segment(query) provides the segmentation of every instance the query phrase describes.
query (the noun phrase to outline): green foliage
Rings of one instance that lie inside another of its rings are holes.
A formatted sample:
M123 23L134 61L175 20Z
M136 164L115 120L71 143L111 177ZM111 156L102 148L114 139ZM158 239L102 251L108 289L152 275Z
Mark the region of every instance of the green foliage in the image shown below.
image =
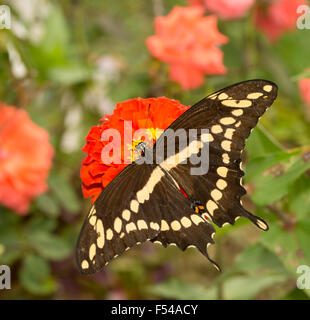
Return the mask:
M309 65L310 47L305 44L310 31L301 30L285 35L275 43L269 43L254 27L250 17L234 21L219 21L219 30L229 38L229 43L223 47L227 75L206 77L205 84L199 89L187 92L169 80L167 66L151 57L145 45L145 39L154 32L155 1L63 1L45 1L46 14L40 13L27 20L22 11L13 10L14 18L26 29L26 37L12 31L0 30L0 101L25 109L36 123L48 130L55 152L53 168L48 179L48 191L34 200L27 216L19 216L10 210L0 207L0 264L11 265L13 280L10 298L107 298L246 299L310 299L309 291L296 289L296 268L302 264L310 266L310 178L309 143L310 139L309 112L299 99L297 82ZM116 102L138 97L161 96L178 99L184 104L191 105L212 91L242 80L258 77L269 79L279 84L279 97L247 140L244 161L246 187L249 194L243 201L247 209L265 219L271 228L268 232L259 232L245 219L241 219L233 226L217 228L215 250L210 252L221 265L223 272L219 274L212 270L207 261L196 251L182 252L172 248L166 249L148 245L130 250L110 264L98 275L89 278L78 274L74 257L74 248L82 222L90 205L90 200L82 201L81 184L79 175L86 133L107 113L111 113ZM27 71L24 78L14 74L8 51L8 45L15 49ZM176 5L185 5L186 1L160 1L164 15ZM35 25L41 36L36 36ZM0 292L1 297L6 298L4 293ZM104 60L103 67L98 62Z
M26 289L33 294L38 295L47 295L52 293L55 289L55 281L52 277L50 273L50 268L47 262L42 258L38 256L28 254L25 258L21 269L19 275L20 281L22 286Z

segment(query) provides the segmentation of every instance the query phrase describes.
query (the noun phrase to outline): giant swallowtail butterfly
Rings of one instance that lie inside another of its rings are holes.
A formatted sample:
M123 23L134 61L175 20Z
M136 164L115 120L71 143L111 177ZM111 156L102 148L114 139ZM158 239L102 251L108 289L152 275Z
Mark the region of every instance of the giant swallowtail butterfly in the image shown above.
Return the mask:
M244 209L241 203L241 197L247 193L241 184L241 179L244 174L241 168L241 153L245 145L245 141L260 118L277 97L277 87L274 83L263 80L250 80L228 87L208 96L190 108L168 127L174 130L181 128L187 131L191 129L209 129L208 134L198 134L195 151L188 142L185 150L180 150L173 155L177 161L173 164L167 164L168 155L164 155L160 163L152 164L134 162L128 166L110 182L97 199L86 218L79 237L77 248L77 265L82 274L90 274L98 271L115 257L136 244L148 241L159 242L165 247L173 243L183 250L190 246L194 246L218 268L214 261L210 259L207 250L208 246L214 243L213 237L215 230L212 224L222 227L225 223L234 224L237 218L246 217L262 230L268 230L268 226L263 220ZM195 166L190 162L183 163L184 154L188 156L192 153L198 153L206 141L209 148L209 171L202 175L191 175L191 169ZM164 146L168 130L162 134L150 152L154 152L156 146ZM185 191L186 197L180 190Z

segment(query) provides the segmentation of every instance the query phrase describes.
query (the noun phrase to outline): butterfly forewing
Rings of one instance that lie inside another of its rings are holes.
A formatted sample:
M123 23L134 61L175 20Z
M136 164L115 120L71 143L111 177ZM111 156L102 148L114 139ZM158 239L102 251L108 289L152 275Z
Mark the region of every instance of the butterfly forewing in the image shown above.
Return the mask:
M250 80L221 90L209 96L196 104L175 121L170 127L174 130L181 128L189 129L193 128L209 130L208 140L209 144L209 163L208 173L201 175L192 175L191 170L196 166L189 161L185 164L178 164L169 168L169 172L191 200L201 202L205 207L207 213L214 223L221 227L225 223L233 224L238 217L243 216L248 218L263 230L269 229L267 224L261 219L251 214L242 207L240 199L246 192L241 183L241 179L244 174L241 168L241 152L245 145L245 141L261 116L273 102L277 94L277 86L269 81L261 80ZM164 143L164 132L158 141L157 146ZM197 139L201 141L201 136L198 132Z

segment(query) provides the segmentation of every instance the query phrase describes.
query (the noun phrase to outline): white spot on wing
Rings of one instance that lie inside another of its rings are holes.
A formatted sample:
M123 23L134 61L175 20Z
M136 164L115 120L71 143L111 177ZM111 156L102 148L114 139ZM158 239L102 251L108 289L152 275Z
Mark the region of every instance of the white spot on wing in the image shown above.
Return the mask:
M220 119L220 123L224 125L229 125L235 123L236 121L234 118L230 117L225 117Z
M272 90L272 86L270 85L265 85L263 88L263 90L267 92L271 92Z
M227 177L228 169L225 167L219 167L218 169L217 167L217 172L219 176L224 177L224 178Z
M94 243L90 246L89 251L89 259L92 261L96 253L96 246Z
M127 209L126 209L122 212L122 216L124 220L129 221L130 220L131 212Z
M121 233L120 232L122 228L122 222L120 218L118 216L116 219L115 217L114 224L114 228L117 233Z
M136 200L132 200L130 204L130 208L133 212L137 213L139 209L139 202Z
M81 268L84 269L88 269L89 268L89 264L87 260L83 260L81 264Z
M176 220L175 220L171 222L171 226L172 230L177 231L181 229L181 224Z
M214 211L218 208L217 204L213 201L212 200L208 200L208 202L206 204L207 209L210 215L213 215Z
M147 225L145 221L141 219L142 220L138 220L137 222L137 226L139 230L146 229L148 229Z

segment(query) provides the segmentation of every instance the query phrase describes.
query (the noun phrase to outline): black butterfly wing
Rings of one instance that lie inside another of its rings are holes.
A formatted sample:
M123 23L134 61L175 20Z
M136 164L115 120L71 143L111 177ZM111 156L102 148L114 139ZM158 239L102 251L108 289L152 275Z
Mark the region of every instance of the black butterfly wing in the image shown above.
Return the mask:
M208 256L208 246L215 243L213 239L215 233L215 229L211 224L207 222L191 208L191 201L182 194L178 186L176 187L170 176L166 172L167 182L165 187L166 201L161 204L161 209L162 215L160 233L154 238L150 240L155 243L159 243L165 247L169 245L175 245L183 251L190 247L195 247L219 270L220 270L219 266Z
M208 97L196 104L175 121L169 128L176 130L180 128L187 130L194 128L211 130L209 134L199 134L197 138L198 146L187 145L189 153L200 153L206 141L209 141L210 156L209 161L209 171L203 175L191 175L191 170L196 166L189 163L185 164L170 165L165 159L158 165L132 164L127 167L107 186L96 201L84 223L77 246L77 260L80 271L87 274L98 271L109 261L135 244L148 240L159 241L165 246L174 243L184 251L190 244L195 246L208 258L207 247L213 240L214 228L191 209L192 200L198 200L202 202L213 222L220 226L226 222L233 223L238 216L246 216L261 228L266 229L267 225L260 219L246 211L239 202L245 191L240 182L243 173L240 167L242 150L246 139L262 114L276 97L277 89L273 83L262 80L254 80L238 84L222 90ZM166 131L157 142L156 147L164 144ZM187 193L188 199L180 191L180 187ZM180 158L184 157L184 151Z
M246 192L241 183L241 179L244 174L241 168L241 152L245 145L245 141L265 111L273 102L277 95L277 87L274 83L263 80L249 80L223 89L205 98L193 106L175 121L169 128L175 130L182 128L188 131L193 128L200 129L208 129L209 133L204 135L200 132L197 137L198 142L204 140L209 142L209 167L207 173L200 175L192 175L191 170L197 166L190 163L173 165L167 165L164 161L161 165L171 175L192 201L200 201L205 207L208 215L218 227L226 223L234 224L235 220L240 216L247 217L261 229L267 230L268 226L263 220L245 210L241 203L241 198ZM170 133L166 130L156 143L155 147L162 147Z
M172 179L159 166L134 163L125 168L103 191L92 207L84 223L78 241L76 255L78 267L81 273L90 274L98 271L111 260L115 257L136 244L153 239L161 232L161 236L157 240L166 243L174 243L184 250L189 245L194 245L208 258L207 247L208 243L213 243L212 237L214 230L211 225L203 223L201 218L193 212L190 206L190 201L182 195Z
M159 231L159 227L158 222L160 221L161 213L158 202L163 201L164 192L162 183L158 183L161 179L163 175L161 170L154 165L136 164L134 163L128 166L115 177L102 192L91 209L83 225L78 241L76 253L77 263L80 271L87 274L95 272L99 270L112 259L137 243L141 243L156 236ZM152 184L156 187L152 189Z

